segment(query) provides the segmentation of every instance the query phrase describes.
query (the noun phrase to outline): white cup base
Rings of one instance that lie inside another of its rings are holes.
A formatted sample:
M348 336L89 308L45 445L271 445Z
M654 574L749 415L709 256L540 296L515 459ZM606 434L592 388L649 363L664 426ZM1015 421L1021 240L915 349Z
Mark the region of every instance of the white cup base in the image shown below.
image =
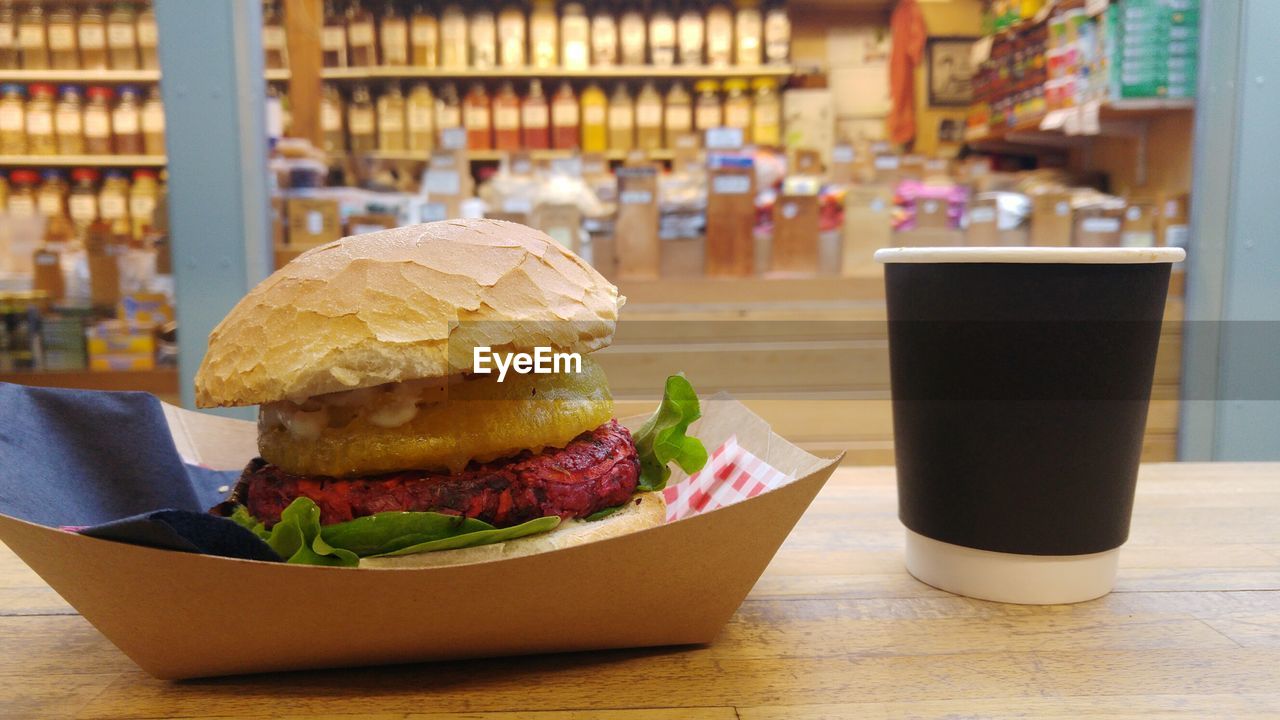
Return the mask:
M936 540L906 529L905 562L908 572L922 582L945 591L974 598L1008 603L1037 605L1077 603L1101 597L1112 590L1117 572L1119 549L1085 555L1065 556L1024 555L973 549Z

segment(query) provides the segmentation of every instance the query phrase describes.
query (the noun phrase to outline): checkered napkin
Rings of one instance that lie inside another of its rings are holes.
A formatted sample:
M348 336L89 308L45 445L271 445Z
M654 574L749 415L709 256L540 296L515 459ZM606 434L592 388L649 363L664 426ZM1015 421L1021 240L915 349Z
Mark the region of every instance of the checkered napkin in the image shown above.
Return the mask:
M704 468L681 482L667 486L662 492L667 505L667 523L733 504L786 484L795 478L776 469L738 444L736 436L732 436L711 453Z

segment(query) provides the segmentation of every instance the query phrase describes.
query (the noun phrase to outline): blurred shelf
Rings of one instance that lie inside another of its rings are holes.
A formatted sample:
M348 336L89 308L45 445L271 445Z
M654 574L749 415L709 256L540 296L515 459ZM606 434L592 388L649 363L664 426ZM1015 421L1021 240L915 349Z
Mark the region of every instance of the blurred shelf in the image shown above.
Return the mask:
M646 66L621 66L578 70L558 68L537 69L530 68L451 69L406 66L392 67L369 67L323 68L320 73L323 80L355 80L411 78L468 80L477 79L539 78L564 79L627 79L642 78L665 79L679 78L684 79L752 77L787 77L795 73L792 66L721 67L713 66L684 66L658 67Z
M269 69L265 70L265 76L267 81L288 81L291 77L291 71L286 68L284 69Z
M0 167L8 168L15 167L164 167L167 158L163 155L0 155Z
M12 371L0 372L0 382L42 387L56 387L98 390L133 390L149 392L160 396L175 397L179 391L179 380L176 368L164 367L152 370L138 371L100 371L78 370L54 371Z
M360 155L368 159L402 161L420 161L425 162L430 159L430 153L401 151L371 151ZM527 152L532 160L551 160L568 158L583 154L574 150L533 150ZM470 162L494 162L503 160L509 153L505 151L493 150L474 150L467 153ZM647 159L659 161L668 160L674 158L674 151L662 149L645 152ZM608 161L623 161L630 152L614 150L601 153Z
M965 132L965 141L979 146L1004 145L1063 147L1084 143L1098 137L1133 134L1134 129L1130 123L1149 119L1169 114L1195 111L1196 104L1194 99L1135 98L1111 101L1100 104L1098 114L1099 132L1091 134L1066 134L1061 127L1061 121L1054 122L1054 113L1066 113L1070 110L1053 111L1022 120L1012 125L1001 128L968 128ZM1047 119L1054 127L1044 128Z
M161 75L159 70L32 70L5 69L0 71L0 82L21 83L61 83L84 84L109 84L154 83L159 81Z

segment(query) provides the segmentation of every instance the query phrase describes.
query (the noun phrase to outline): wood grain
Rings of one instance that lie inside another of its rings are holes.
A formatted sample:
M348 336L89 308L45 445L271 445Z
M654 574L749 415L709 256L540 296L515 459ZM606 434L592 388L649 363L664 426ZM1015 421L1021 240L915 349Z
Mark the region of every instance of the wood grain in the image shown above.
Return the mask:
M618 651L261 676L169 683L146 677L10 553L0 549L0 707L5 717L160 718L372 717L429 720L644 720L664 718L776 720L856 718L1031 717L1037 718L1274 717L1280 714L1280 500L1280 464L1167 464L1142 467L1131 538L1122 554L1117 592L1086 604L1040 607L1005 605L957 597L920 584L903 571L892 468L841 468L824 489L717 641L703 648Z

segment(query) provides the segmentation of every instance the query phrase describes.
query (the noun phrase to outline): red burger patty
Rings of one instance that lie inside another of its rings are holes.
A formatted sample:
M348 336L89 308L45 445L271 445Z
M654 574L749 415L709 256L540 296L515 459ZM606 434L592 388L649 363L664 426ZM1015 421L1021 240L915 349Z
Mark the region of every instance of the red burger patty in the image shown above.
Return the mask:
M271 464L255 461L243 473L236 493L252 515L269 527L279 521L282 511L298 497L310 497L321 509L321 524L331 524L386 511L430 511L467 516L504 528L549 515L576 519L626 502L635 491L641 466L629 431L614 420L579 436L562 449L548 449L536 454L527 452L510 459L472 465L457 475L411 470L361 478L343 478L292 475Z

